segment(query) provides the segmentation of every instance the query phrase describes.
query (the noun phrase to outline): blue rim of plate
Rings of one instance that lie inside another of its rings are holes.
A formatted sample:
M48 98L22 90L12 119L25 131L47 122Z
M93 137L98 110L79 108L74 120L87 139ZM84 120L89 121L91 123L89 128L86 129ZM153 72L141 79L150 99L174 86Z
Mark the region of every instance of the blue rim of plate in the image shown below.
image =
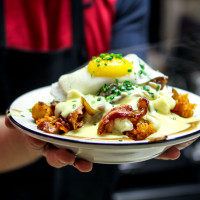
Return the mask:
M42 136L48 138L52 138L58 140L70 142L77 143L93 145L104 145L125 146L130 146L147 145L156 144L167 143L184 139L185 138L186 138L200 134L200 129L196 131L192 132L187 133L189 134L184 135L180 135L176 137L170 139L155 141L144 140L142 141L124 142L125 141L119 142L105 142L101 143L97 141L88 141L83 139L81 140L71 138L65 137L67 136L60 137L60 134L58 138L56 134L52 134L41 133L30 129L17 122L12 116L11 114L9 117L9 118L16 126L24 130L34 134ZM8 115L10 112L10 107L8 110Z

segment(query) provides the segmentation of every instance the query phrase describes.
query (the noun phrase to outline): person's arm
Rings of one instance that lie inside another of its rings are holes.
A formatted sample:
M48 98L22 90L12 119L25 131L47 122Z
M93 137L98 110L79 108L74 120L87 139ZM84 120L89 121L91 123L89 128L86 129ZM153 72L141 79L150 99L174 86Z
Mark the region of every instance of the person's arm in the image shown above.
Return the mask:
M30 154L26 149L23 136L20 132L15 129L8 129L5 124L5 118L4 116L0 116L0 173L4 172L19 168L30 163L35 161L40 158L40 154Z
M79 171L86 172L92 170L92 163L84 160L79 159L75 159L75 155L63 149L58 149L50 145L45 142L35 139L24 134L15 129L10 122L8 118L4 116L0 116L0 173L2 173L17 169L32 163L39 159L43 156L46 157L48 164L54 167L59 168L68 165L74 165Z

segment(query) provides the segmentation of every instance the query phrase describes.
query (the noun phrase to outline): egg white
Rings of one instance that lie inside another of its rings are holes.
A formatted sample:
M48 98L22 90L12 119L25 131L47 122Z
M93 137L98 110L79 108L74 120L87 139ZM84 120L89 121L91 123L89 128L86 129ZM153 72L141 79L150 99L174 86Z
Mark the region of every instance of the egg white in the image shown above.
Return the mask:
M135 84L143 84L148 82L156 78L161 77L167 78L167 76L166 76L160 72L153 69L146 63L136 55L134 54L130 54L124 57L124 59L126 59L133 64L133 68L132 72L124 76L120 77L98 77L93 76L89 73L87 69L88 65L72 73L67 74L63 75L59 78L58 82L53 84L51 89L51 93L55 98L59 98L62 99L66 98L67 94L71 89L75 89L84 94L97 94L100 89L105 85L103 84L110 84L115 82L117 78L118 78L119 82L124 82L122 81L128 80ZM146 74L140 73L141 69L142 71L141 65L144 66L144 70Z

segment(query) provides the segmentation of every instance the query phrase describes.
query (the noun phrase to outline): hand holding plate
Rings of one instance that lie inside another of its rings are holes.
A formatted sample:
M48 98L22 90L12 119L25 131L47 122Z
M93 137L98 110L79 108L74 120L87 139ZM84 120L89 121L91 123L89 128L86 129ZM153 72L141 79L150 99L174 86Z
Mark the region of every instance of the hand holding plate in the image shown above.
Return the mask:
M197 138L194 139L180 144L179 144L172 147L167 150L163 153L157 157L155 158L157 159L170 160L174 160L179 158L181 154L180 150L181 150L187 147L193 143L193 142L197 140Z
M25 134L23 134L24 138L24 141L26 145L27 150L31 153L38 155L44 156L46 159L49 165L54 166L52 167L58 168L63 167L67 165L72 165L82 172L89 172L92 168L92 163L88 161L86 161L82 159L76 159L74 154L66 150L62 149L58 149L54 146L46 142L36 139ZM5 121L5 123L8 128L12 128L13 130L14 126L10 123L10 121L6 116Z

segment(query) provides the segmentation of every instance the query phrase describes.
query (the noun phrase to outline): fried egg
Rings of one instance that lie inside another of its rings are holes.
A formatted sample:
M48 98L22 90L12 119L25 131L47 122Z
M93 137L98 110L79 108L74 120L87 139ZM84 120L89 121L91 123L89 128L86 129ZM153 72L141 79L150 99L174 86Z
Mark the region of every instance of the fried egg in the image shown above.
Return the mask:
M124 57L120 54L102 54L98 57L95 57L84 67L72 73L67 74L63 75L59 78L58 82L53 84L51 92L55 98L65 99L68 93L71 89L75 89L85 95L90 94L97 94L100 89L103 85L108 84L115 83L116 79L120 82L123 82L127 80L132 82L134 84L143 84L148 82L156 78L161 77L166 78L168 77L160 72L153 69L146 63L135 54L130 54Z

